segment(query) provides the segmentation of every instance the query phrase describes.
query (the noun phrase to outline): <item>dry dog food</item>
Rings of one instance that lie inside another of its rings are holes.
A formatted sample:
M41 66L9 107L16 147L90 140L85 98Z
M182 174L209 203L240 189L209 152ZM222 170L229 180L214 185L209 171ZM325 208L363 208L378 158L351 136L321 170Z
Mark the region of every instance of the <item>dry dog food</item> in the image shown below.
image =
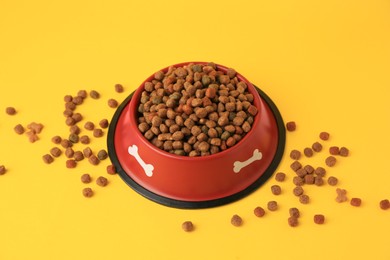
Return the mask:
M101 176L97 178L96 181L97 185L102 186L100 187L105 187L108 183L108 182L107 178L106 178L102 176Z
M94 99L99 99L100 97L100 93L95 90L91 90L93 91L90 91L90 97Z
M327 181L329 185L333 186L337 185L338 181L338 179L336 177L332 176L330 176Z
M61 149L58 148L58 147L54 147L50 150L50 154L54 157L59 157L62 153Z
M275 180L279 182L283 182L285 180L286 174L282 172L278 172L277 174L276 172L275 179Z
M299 196L299 199L300 203L304 204L308 204L310 200L310 197L308 195L304 194L303 194Z
M112 175L116 174L116 169L114 165L108 165L106 168L107 173Z
M267 206L268 210L272 211L276 211L278 209L278 205L276 201L269 201L267 204Z
M337 160L334 156L328 156L325 160L325 164L330 167L332 167L336 164Z
M51 164L54 160L54 158L49 154L45 154L42 158L44 162L44 163L49 164Z
M65 149L65 156L68 158L73 158L74 154L74 150L70 147L69 147Z
M340 149L338 146L331 146L329 149L329 153L332 155L339 155Z
M70 159L66 161L66 167L70 169L73 168L74 168L78 165L77 164L76 160Z
M190 221L186 221L182 223L182 229L186 232L190 232L194 230L194 226L192 222Z
M93 153L90 147L86 147L83 151L84 157L87 158L91 157L91 156Z
M347 201L348 199L346 195L347 193L348 192L344 189L337 188L336 191L337 195L336 200L339 204L340 203Z
M91 164L93 165L97 165L101 162L100 161L95 155L91 154L88 159Z
M254 211L255 216L259 217L263 217L265 214L265 210L261 207L259 206L255 208Z
M13 107L7 107L6 110L6 114L11 115L15 115L17 113L15 108Z
M79 161L81 161L85 158L82 152L80 151L75 151L73 156L74 160L78 162Z
M281 193L281 187L278 185L272 185L271 188L271 192L275 195L280 195Z
M81 177L81 181L84 183L86 183L86 184L91 182L91 178L90 174L86 173L87 174L83 174Z
M108 156L107 152L105 152L107 151L103 149L99 151L97 155L98 159L101 160L105 160Z
M299 160L301 156L301 152L297 150L296 151L295 149L291 151L290 154L290 158L294 160Z
M159 148L174 154L190 156L203 156L214 154L233 146L240 141L245 134L251 130L252 124L257 113L257 109L253 104L253 94L248 92L246 83L237 79L234 69L228 69L226 74L218 69L215 64L211 63L207 65L191 64L187 66L175 68L171 66L167 74L160 71L155 74L153 80L145 83L138 108L138 129L150 142ZM176 142L176 148L171 144Z
M231 220L231 224L234 226L238 227L242 225L243 221L241 217L238 215L236 214L232 216Z
M300 186L304 185L304 180L303 178L298 176L294 176L293 178L293 182L296 186Z
M103 130L98 128L95 128L93 131L93 136L97 138L99 138L103 136L104 134Z
M379 204L380 208L384 210L388 210L390 207L390 201L388 199L384 199L382 200L381 200Z
M115 86L114 87L116 92L118 93L122 93L124 90L124 88L122 84L115 84Z
M84 128L87 130L93 131L91 130L93 130L95 126L93 122L89 121L88 121L84 124Z
M289 216L288 221L289 226L294 227L298 226L299 222L298 223L298 218L294 217L290 217Z
M33 131L31 130L27 132L26 133L27 137L28 135L29 142L33 143L39 140L39 139L38 135Z
M291 169L296 172L298 170L301 168L302 168L302 164L298 161L294 161L290 166Z
M51 140L54 144L60 144L62 140L63 139L59 136L53 136Z
M77 94L77 97L79 97L83 99L87 98L88 95L86 90L79 90Z
M360 207L361 203L362 202L360 198L352 198L350 202L351 205L356 207Z
M94 194L93 190L90 188L84 188L82 191L83 196L89 198L93 196Z
M312 148L315 152L319 152L321 151L323 147L321 143L317 142L316 142L312 144Z
M330 135L328 132L321 132L319 135L320 139L325 141L329 139Z
M76 125L74 125L69 128L70 134L72 134L79 135L81 131L81 129Z
M71 135L70 133L68 140L74 144L79 142L79 136L76 134L72 133Z
M117 108L118 106L118 101L114 99L112 99L112 98L108 100L108 106L112 108Z
M314 223L319 224L324 224L325 220L325 216L321 214L315 214L313 220L314 218Z
M62 139L61 142L61 146L66 149L67 148L74 146L72 145L74 144L67 139Z
M14 131L18 134L20 135L24 133L25 131L24 127L20 124L18 124L14 127Z
M347 157L349 154L349 149L345 147L341 147L339 151L339 155L345 157Z
M293 193L295 196L299 196L303 194L304 192L303 188L301 186L297 186L293 189Z
M290 121L286 123L286 129L291 132L296 130L296 125L295 121Z
M304 149L304 155L307 157L312 157L313 155L313 150L311 148L307 147L305 148Z
M299 218L300 216L300 212L298 208L292 207L294 208L290 208L289 211L290 217L292 217Z
M320 177L324 177L326 175L326 171L325 168L318 166L320 167L318 167L314 170L314 174L315 174Z
M316 176L315 179L314 184L317 186L322 186L324 183L324 179L322 177Z
M90 142L90 138L88 137L90 136L84 135L79 138L79 139L82 144L89 144Z
M104 129L108 127L109 123L107 119L103 119L99 122L99 126Z
M6 173L6 169L4 165L0 165L0 175L4 175Z

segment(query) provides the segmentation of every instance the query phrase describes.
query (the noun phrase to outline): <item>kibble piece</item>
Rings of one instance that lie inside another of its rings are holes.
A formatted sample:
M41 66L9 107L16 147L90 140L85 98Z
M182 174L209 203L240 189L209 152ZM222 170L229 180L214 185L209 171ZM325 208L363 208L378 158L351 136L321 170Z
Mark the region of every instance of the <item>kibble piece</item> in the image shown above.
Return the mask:
M91 98L95 99L99 99L100 97L100 93L94 90L93 90L89 92L91 93L90 94Z
M293 193L295 196L299 196L303 194L304 192L303 188L301 186L297 186L293 189Z
M84 156L82 152L80 151L75 151L73 156L75 160L76 161L80 161L84 159Z
M70 139L68 140L74 144L79 142L79 136L76 134L72 134L74 133L70 134L68 139Z
M315 176L312 174L308 174L304 176L304 180L305 184L314 184L315 180Z
M86 173L87 174L83 174L81 177L81 181L84 183L86 183L86 184L91 182L91 178L90 174Z
M272 211L276 211L278 209L278 205L276 201L269 201L267 204L267 206L268 210Z
M93 154L91 148L90 147L86 147L83 151L83 153L86 159L87 158L88 158Z
M271 188L271 192L275 195L280 195L281 193L281 187L278 185L272 185Z
M75 134L76 135L80 134L81 130L77 125L74 125L70 127L69 130L71 134Z
M13 107L7 107L6 109L6 113L9 115L15 115L17 113L15 108Z
M114 99L112 99L112 98L108 100L108 105L109 107L114 108L118 107L118 101Z
M14 129L15 132L20 135L24 133L25 131L24 127L20 124L19 124L15 126Z
M73 97L71 96L73 95L65 95L64 97L64 101L67 102L65 103L72 102Z
M77 94L77 96L83 99L85 99L87 96L88 95L86 90L79 90Z
M74 118L72 117L67 117L65 122L66 124L66 125L70 126L75 125L76 122Z
M112 175L116 174L116 169L114 165L108 165L106 168L107 173Z
M263 217L265 215L265 211L261 206L260 208L259 206L255 208L254 211L255 216L259 217Z
M302 168L302 164L298 161L294 161L290 166L291 169L296 172L298 170L301 168Z
M82 144L89 144L90 142L90 138L88 137L90 136L84 135L79 138L79 139Z
M277 174L276 172L275 179L275 180L279 182L283 182L285 180L286 174L282 172L278 172Z
M360 198L352 198L350 202L351 205L356 207L360 207L361 203L362 202Z
M236 214L232 216L231 220L231 224L234 226L238 227L242 225L243 221L241 217L238 215Z
M301 156L301 152L295 149L291 151L290 154L290 158L294 160L299 160Z
M69 168L75 168L77 166L77 162L75 160L71 159L70 159L66 161L66 167Z
M0 165L0 175L4 175L6 172L7 171L4 165Z
M314 184L317 186L322 186L324 183L324 181L322 177L318 176L317 177L316 175Z
M192 222L190 221L186 221L182 223L182 229L186 232L190 232L194 230L194 226Z
M314 168L310 165L305 165L304 168L308 174L312 174L314 172Z
M329 149L329 153L332 155L339 155L340 148L337 146L331 146Z
M303 183L305 183L303 178L298 176L294 176L293 179L293 183L297 186L301 186L305 184Z
M95 126L93 122L89 121L88 121L84 124L84 128L87 130L93 130Z
M333 176L329 176L327 181L329 185L333 186L337 185L338 181L338 180L337 178Z
M115 86L114 87L116 92L118 93L122 93L124 90L124 89L123 85L119 84L115 84Z
M311 148L307 147L305 148L304 149L304 153L306 157L312 157L313 155L313 150Z
M317 142L316 142L312 144L312 149L316 152L320 152L322 149L323 148L321 143Z
M347 193L348 192L344 189L337 188L336 191L337 195L336 200L339 204L340 203L347 201L348 199L346 195Z
M70 147L69 147L67 148L66 148L65 152L65 156L68 158L73 158L74 154L74 150Z
M341 147L339 151L339 155L345 157L347 157L349 155L349 151L348 148L344 147Z
M317 167L314 172L316 175L320 177L324 177L326 173L326 170L322 167Z
M54 160L54 158L49 154L45 154L42 158L44 162L44 163L49 164L51 164Z
M83 196L89 198L93 196L93 194L94 194L92 189L90 188L84 188L82 191Z
M330 135L328 132L321 132L319 135L320 139L325 141L329 139Z
M99 126L104 129L108 127L109 123L107 119L103 119L99 122Z
M325 220L325 216L321 214L318 214L314 215L314 223L319 224L324 224Z
M297 176L303 178L308 174L306 170L303 168L301 168L296 171Z
M291 122L287 122L286 125L287 130L291 132L296 130L296 123L293 121L289 121Z
M326 165L330 167L333 167L336 163L337 159L333 156L330 156L326 158L325 161Z
M93 155L90 155L88 159L91 164L94 165L98 165L100 161L96 156L92 154Z
M107 152L105 152L107 151L103 149L99 151L97 155L98 159L101 160L105 160L108 156Z
M294 227L298 226L299 222L298 223L298 218L294 217L290 217L289 216L288 221L289 226Z
M308 204L310 200L310 197L308 195L304 194L303 194L299 196L299 201L303 204Z
M29 142L33 143L39 140L39 138L37 134L33 131L32 130L27 132L26 133L27 137L28 135Z
M54 157L59 157L62 153L62 152L58 147L54 147L50 150L50 154Z
M39 123L33 122L29 124L28 123L27 128L31 130L35 133L37 134L41 133L42 129L44 128L43 124Z
M388 199L384 199L380 201L379 205L382 210L388 210L390 207L390 201Z
M292 217L299 218L300 216L300 212L298 208L294 207L289 209L289 213L290 217Z
M98 177L96 180L96 184L102 187L105 187L108 183L108 182L107 178L106 178L102 176Z
M103 136L104 134L103 130L101 129L97 129L99 128L93 130L93 136L98 138Z

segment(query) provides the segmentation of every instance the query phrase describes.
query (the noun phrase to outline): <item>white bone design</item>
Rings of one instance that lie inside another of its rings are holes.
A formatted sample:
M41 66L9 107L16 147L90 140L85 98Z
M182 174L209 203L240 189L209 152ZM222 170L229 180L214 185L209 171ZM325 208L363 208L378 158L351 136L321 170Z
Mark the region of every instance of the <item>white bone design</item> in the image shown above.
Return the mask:
M152 177L154 168L155 167L151 164L146 164L143 160L139 155L138 152L138 147L135 145L133 145L128 147L128 153L133 156L144 170L146 175L149 177Z
M247 160L243 162L237 161L235 161L233 165L234 165L233 170L236 174L237 173L241 171L241 169L257 160L261 160L262 158L262 153L257 149L255 149L253 153L252 157Z

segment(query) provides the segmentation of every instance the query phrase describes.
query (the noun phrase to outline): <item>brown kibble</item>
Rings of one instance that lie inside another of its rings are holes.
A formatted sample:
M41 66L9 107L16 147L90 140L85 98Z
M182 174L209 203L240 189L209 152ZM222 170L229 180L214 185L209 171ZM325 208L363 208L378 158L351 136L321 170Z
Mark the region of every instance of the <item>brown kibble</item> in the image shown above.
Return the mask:
M90 136L84 135L79 138L79 139L82 144L89 144L90 142L90 138L88 137Z
M271 188L271 192L275 195L280 195L281 193L281 187L278 185L272 185Z
M303 194L299 196L299 201L303 204L308 204L310 200L309 196L305 194Z
M304 179L298 176L294 176L293 178L293 182L296 186L300 186L304 185Z
M99 122L99 126L104 129L108 127L109 125L109 123L107 119L103 119Z
M94 90L90 91L90 97L94 99L99 99L100 97L100 93Z
M82 191L83 196L89 198L93 196L93 194L94 194L92 189L90 188L84 188Z
M298 208L292 207L294 208L290 208L289 211L290 218L291 217L299 218L300 216L300 212Z
M65 122L66 124L66 125L70 126L75 125L76 122L74 118L70 117L67 117Z
M91 177L87 172L85 175L84 173L81 177L81 181L86 184L91 182Z
M315 180L315 176L312 174L308 174L304 176L304 182L307 184L314 184Z
M75 160L71 159L70 159L66 161L66 167L70 169L71 168L75 168L77 166L77 162Z
M314 215L314 223L319 224L324 224L325 220L325 216L321 214L318 214Z
M93 122L89 121L88 121L84 124L84 128L87 130L93 130L95 126Z
M339 180L335 177L333 176L329 176L327 181L329 185L333 186L337 185L338 181Z
M298 226L299 222L298 223L298 218L294 217L290 217L289 216L288 221L289 226L294 227Z
M74 154L74 150L70 147L69 147L67 148L66 148L65 152L65 156L68 158L73 158Z
M348 148L344 147L341 147L339 151L339 155L345 157L347 157L349 155L349 151Z
M49 154L45 154L42 158L44 162L44 163L49 164L51 164L54 160L54 158Z
M62 152L58 147L54 147L50 150L50 154L54 157L59 157L62 153Z
M26 133L27 137L28 135L29 142L33 143L39 140L39 138L37 134L33 131L32 130L27 132Z
M321 177L317 176L316 175L314 184L317 186L322 186L324 183L324 179Z
M106 168L107 173L111 175L117 174L116 173L116 169L114 165L108 165Z
M384 199L380 201L379 205L382 210L388 210L390 207L390 201L388 199Z
M76 124L77 123L81 121L82 121L83 117L80 113L75 113L71 116L74 120Z
M75 160L76 161L80 161L84 159L84 156L82 152L80 151L75 151L73 157Z
M83 99L85 99L88 95L87 91L85 90L79 90L77 94L77 96Z
M326 174L326 170L322 167L317 167L314 172L314 174L315 174L320 177L324 177Z
M15 115L17 112L15 108L13 107L7 107L6 110L6 114L11 115Z
M356 207L360 207L361 206L361 202L362 202L360 198L352 198L350 202L351 205Z
M98 177L96 180L96 184L102 187L105 187L108 183L108 182L107 178L106 178L102 176Z
M278 172L277 174L276 172L275 179L275 180L279 182L283 182L285 180L286 174L282 172Z
M247 110L250 115L255 116L256 115L258 111L256 107L254 105L250 105L248 109Z
M304 192L303 188L301 186L297 186L293 189L293 193L295 196L299 196L303 194Z
M317 142L316 142L312 144L312 149L316 152L320 152L322 149L323 148L321 143Z
M336 191L337 195L336 200L339 204L340 203L347 201L348 199L346 195L347 193L348 192L344 189L337 188Z
M325 162L327 166L332 167L336 164L337 159L333 156L330 156L326 158Z
M22 135L25 131L24 127L20 124L19 124L15 126L14 129L14 130L17 134Z
M329 153L332 155L339 155L339 152L340 150L338 146L331 146L329 149Z
M72 95L65 95L64 98L64 102L69 103L67 102L72 102L73 98Z
M122 93L124 90L124 89L123 85L119 84L115 84L115 86L114 87L116 92L118 93Z
M298 169L302 168L302 164L298 161L294 161L290 166L291 169L296 172Z
M97 155L98 159L101 160L105 160L108 156L107 151L103 149L99 151Z
M105 134L104 133L102 129L99 129L97 128L93 130L93 136L97 138L101 137Z
M304 168L308 174L312 174L314 172L314 168L310 165L305 165Z
M261 206L260 208L259 206L255 208L254 211L255 216L259 217L263 217L265 215L265 211Z
M96 156L92 154L93 155L90 155L88 159L91 164L94 165L98 165L100 161Z
M311 148L307 147L305 148L304 149L304 153L306 157L312 157L313 155L313 150Z
M267 204L267 206L268 210L272 211L276 211L278 209L278 205L276 201L269 201Z
M234 226L238 227L242 225L243 221L241 217L238 215L236 214L232 216L231 220L231 224Z
M319 136L321 140L325 140L324 141L328 140L330 136L328 132L321 132Z
M70 127L69 130L71 134L75 134L76 135L80 134L81 130L77 125L74 125Z
M91 148L90 147L86 147L83 151L83 153L86 159L87 158L88 158L93 154Z
M182 223L182 229L186 232L190 232L194 230L194 226L192 222L190 221L186 221Z
M43 128L44 128L43 124L34 122L33 122L27 125L28 130L29 129L35 133L37 134L41 133Z
M294 160L299 160L301 156L301 152L297 150L296 151L295 149L291 151L290 154L290 158Z
M301 177L302 178L303 178L308 174L306 170L303 168L301 168L296 171L297 176Z
M7 171L4 165L0 165L0 175L4 175L6 172Z
M108 106L112 108L117 108L118 106L118 101L114 99L112 99L112 98L108 100Z
M70 139L68 140L74 144L79 142L79 136L76 134L70 134L68 139Z
M286 123L286 127L287 131L292 132L296 130L296 123L293 121L288 122Z

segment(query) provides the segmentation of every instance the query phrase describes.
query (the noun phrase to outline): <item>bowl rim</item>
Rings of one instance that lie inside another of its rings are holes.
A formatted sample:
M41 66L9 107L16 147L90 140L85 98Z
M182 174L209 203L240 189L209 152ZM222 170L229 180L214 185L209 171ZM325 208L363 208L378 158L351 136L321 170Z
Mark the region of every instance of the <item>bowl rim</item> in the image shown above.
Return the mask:
M170 153L159 148L154 145L142 135L137 126L138 124L136 121L136 115L138 112L139 99L144 87L145 82L149 81L153 78L155 73L152 74L140 84L140 86L136 89L132 98L130 101L129 114L131 125L135 130L135 134L142 142L142 143L155 152L156 152L165 157L175 160L202 161L219 158L225 156L226 153L233 153L242 146L245 145L245 141L250 138L251 135L256 134L254 130L258 126L262 112L260 108L262 103L262 99L258 92L252 83L247 79L243 75L236 71L236 75L239 80L245 82L247 85L249 93L254 96L254 100L252 104L256 104L257 102L256 108L258 109L258 113L254 116L254 121L249 132L245 134L243 138L239 142L223 151L217 152L218 153L202 156L196 156L194 157L178 155ZM197 61L195 62L185 62L179 63L165 67L160 71L165 71L172 67L182 67L191 64L198 64L207 65L209 62L203 62ZM228 67L215 63L217 70L221 69L226 72Z

